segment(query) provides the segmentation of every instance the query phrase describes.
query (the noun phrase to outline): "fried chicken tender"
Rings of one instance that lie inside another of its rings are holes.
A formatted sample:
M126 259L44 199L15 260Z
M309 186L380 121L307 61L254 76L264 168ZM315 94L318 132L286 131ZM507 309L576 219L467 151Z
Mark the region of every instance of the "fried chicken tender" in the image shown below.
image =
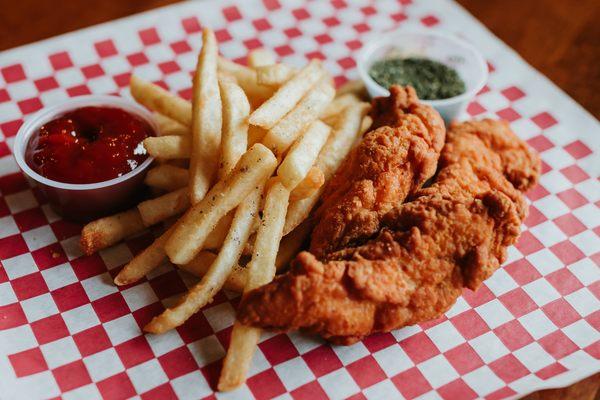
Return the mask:
M377 233L361 244L325 254L318 258L308 252L301 252L293 263L291 271L277 278L271 283L249 293L241 302L238 317L242 323L278 330L302 329L319 334L334 343L351 344L372 333L391 330L435 318L450 308L465 288L475 290L506 260L506 247L514 244L520 232L520 225L527 213L527 206L522 192L536 184L540 169L540 159L500 121L484 120L453 125L447 135L447 142L441 154L438 173L429 187L419 189L403 204L398 203L382 216L377 225Z
M411 87L393 86L390 90L390 96L374 99L371 115L373 119L373 130L367 133L357 147L351 152L337 172L332 178L321 198L321 204L317 210L314 219L320 221L312 233L310 250L317 258L365 239L377 232L379 219L396 204L403 202L408 195L414 193L428 179L435 173L437 163L445 138L445 129L443 120L434 108L419 103L415 90Z

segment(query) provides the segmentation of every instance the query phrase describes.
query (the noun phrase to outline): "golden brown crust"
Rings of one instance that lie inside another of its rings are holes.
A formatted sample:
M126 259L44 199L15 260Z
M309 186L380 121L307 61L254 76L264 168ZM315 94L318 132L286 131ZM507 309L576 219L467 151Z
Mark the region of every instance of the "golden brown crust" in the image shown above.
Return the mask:
M365 239L377 232L379 219L395 204L403 202L406 197L417 189L434 174L445 135L443 120L435 110L418 102L414 89L392 86L390 97L374 99L372 114L375 129L365 134L360 144L354 148L327 186L321 198L321 204L315 214L316 225L312 235L310 251L319 258L326 254Z
M521 191L534 185L539 175L539 160L504 124L490 120L454 125L448 135L448 141L440 158L440 168L432 186L418 190L405 204L396 204L378 220L378 235L356 247L350 247L328 254L320 261L308 252L301 253L294 262L292 270L269 284L249 293L240 304L239 318L244 323L280 330L305 329L319 334L335 343L350 344L371 333L390 330L437 317L452 305L465 287L474 290L499 267L506 257L506 247L514 243L519 235L521 223L526 214L526 204Z
M510 128L506 121L500 121L488 119L478 121L469 121L458 124L454 124L451 128L454 132L455 142L458 142L458 136L475 136L479 139L489 148L499 155L501 163L501 170L505 176L513 185L517 190L526 191L536 183L540 174L541 164L539 155L535 152L523 141L518 138ZM474 153L478 147L472 147L470 156L478 160L478 155ZM448 155L455 154L448 151Z

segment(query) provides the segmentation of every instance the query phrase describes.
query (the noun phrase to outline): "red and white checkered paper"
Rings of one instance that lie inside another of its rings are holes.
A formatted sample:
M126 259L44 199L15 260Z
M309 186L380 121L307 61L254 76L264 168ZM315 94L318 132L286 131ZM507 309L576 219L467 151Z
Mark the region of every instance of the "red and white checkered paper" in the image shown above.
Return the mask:
M598 122L522 60L455 4L448 1L326 1L242 0L236 2L195 2L172 6L0 54L0 399L75 398L128 398L157 399L214 397L214 387L228 342L238 297L224 292L180 328L161 336L142 335L141 327L194 283L195 279L166 264L138 284L118 289L111 280L123 264L152 240L150 232L92 256L84 257L78 247L80 226L64 221L52 212L38 190L22 176L11 154L13 139L24 118L39 109L73 96L90 93L117 93L128 97L127 84L132 71L189 99L191 76L201 42L200 27L206 24L214 29L224 56L242 61L249 50L260 46L274 49L284 61L300 65L314 57L321 58L339 83L356 76L354 57L363 44L383 31L400 27L430 27L455 33L474 43L489 61L490 81L467 110L471 117L499 117L509 120L516 132L542 154L544 174L538 187L527 194L532 205L519 242L509 250L509 260L477 293L467 292L447 314L438 320L370 337L350 347L331 346L313 337L297 333L263 336L246 385L236 392L215 397L317 399L324 398L511 398L536 390L570 384L600 370L600 273L600 182L600 128Z

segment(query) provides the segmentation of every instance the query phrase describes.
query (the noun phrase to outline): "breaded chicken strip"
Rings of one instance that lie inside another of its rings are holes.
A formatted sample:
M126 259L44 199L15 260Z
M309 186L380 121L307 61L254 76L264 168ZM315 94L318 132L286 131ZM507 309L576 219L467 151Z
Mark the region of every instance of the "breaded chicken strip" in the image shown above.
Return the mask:
M507 246L514 244L520 232L520 225L528 211L522 192L536 184L540 169L539 158L511 132L506 123L486 120L454 125L450 130L439 163L440 168L431 186L419 190L404 204L397 204L378 221L377 234L357 246L326 254L319 259L309 252L299 254L290 271L269 284L251 292L243 298L238 314L241 323L279 330L302 329L314 332L335 343L350 344L374 332L388 331L434 318L449 309L465 288L476 290L505 260Z
M374 99L371 115L374 121L372 130L365 135L360 143L348 156L338 171L331 179L321 198L321 204L315 213L314 220L318 221L312 235L310 251L319 258L330 252L341 249L365 239L376 233L379 219L396 204L404 201L407 196L418 189L434 174L439 156L445 137L445 128L442 118L433 108L419 103L416 93L412 87L393 86L390 90L390 96Z

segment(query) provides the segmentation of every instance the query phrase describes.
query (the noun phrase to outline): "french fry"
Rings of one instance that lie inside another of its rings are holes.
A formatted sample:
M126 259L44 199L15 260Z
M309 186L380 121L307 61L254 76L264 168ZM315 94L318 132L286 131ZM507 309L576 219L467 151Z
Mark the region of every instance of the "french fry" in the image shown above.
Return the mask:
M257 233L252 259L248 267L249 271L248 281L244 290L245 293L271 281L275 275L276 271L275 263L278 246L281 240L290 191L280 182L276 182L270 186L266 196L262 220ZM227 391L235 389L245 381L249 366L261 333L261 329L242 325L235 321L229 349L223 363L223 367L217 388L222 391Z
M310 123L316 120L320 110L327 106L334 97L335 92L332 86L325 80L321 80L318 84L313 87L300 101L295 108L291 111L273 127L267 133L261 142L279 156L284 153L295 140L306 130Z
M251 51L248 55L247 59L249 67L254 68L275 64L276 60L276 55L271 51L267 49L262 48L256 49Z
M178 267L200 278L201 278L205 275L216 258L217 255L209 251L202 250L192 261L183 265L179 265ZM227 278L222 288L240 293L242 292L247 280L247 275L248 269L239 265L235 265L231 273Z
M257 217L263 188L263 184L258 188L253 190L237 209L229 232L217 257L199 283L194 286L185 296L181 298L177 305L167 309L143 328L147 332L158 334L163 333L182 324L202 307L210 302L214 296L223 286L231 272L236 265L246 243L253 229L254 221Z
M188 170L188 175L189 173L189 158L185 158L181 159L173 159L169 160L157 159L157 164L167 164L175 167L182 168ZM189 179L189 174L188 177Z
M200 278L202 278L206 273L211 264L213 263L217 256L214 252L206 250L202 250L189 263L182 265L177 265L177 267L194 275Z
M305 178L293 189L290 195L290 202L306 198L314 194L317 190L323 186L325 179L322 171L318 167L312 166Z
M331 178L347 155L351 149L355 141L360 134L360 130L363 118L370 109L370 105L366 103L358 103L345 109L338 120L331 134L323 148L316 162L316 166L322 170L326 182Z
M236 389L245 382L248 370L262 332L260 328L243 325L237 321L234 323L229 346L223 364L218 384L218 391L230 391Z
M277 90L274 95L267 100L251 114L249 120L250 124L259 126L267 129L271 128L289 112L293 109L300 100L310 89L315 83L319 81L324 74L321 64L317 60L313 60Z
M250 51L246 67L219 57L216 39L212 30L204 29L202 46L194 76L191 103L135 76L131 77L131 93L138 102L155 112L157 136L145 140L144 144L149 154L157 158L157 165L147 173L146 182L152 189L172 191L165 195L140 203L137 208L91 224L82 231L82 246L89 251L107 246L149 226L186 212L176 223L128 263L114 280L117 285L131 284L167 260L202 279L177 303L153 319L143 330L153 333L162 333L180 325L211 300L221 288L246 292L270 282L277 271L286 267L306 242L313 223L308 217L323 191L324 185L331 178L360 136L370 128L372 121L366 114L369 106L359 101L366 98L366 91L361 82L350 82L335 91L332 80L317 59L300 69L276 63L276 55L264 49ZM218 384L219 390L232 390L244 382L261 333L260 329L242 325L236 320ZM252 255L248 266L239 266L241 254ZM258 218L258 209L263 209L262 218Z
M340 96L336 96L334 100L323 110L319 117L326 122L330 121L335 122L335 118L347 107L360 102L360 99L353 93L347 93Z
M364 116L362 121L360 131L361 135L367 132L370 128L373 122L373 120L369 115L365 115L367 116Z
M232 210L222 218L219 221L215 227L210 233L206 239L203 248L210 250L216 250L220 249L230 229L231 224L234 216L234 210Z
M354 143L361 133L360 131L363 117L369 109L369 105L365 103L360 103L348 107L340 114L332 133L323 147L316 161L316 166L324 173L325 183L331 178L344 159L350 151ZM321 188L312 195L306 198L299 200L290 203L286 217L286 221L284 229L284 236L290 232L303 221L307 218L322 192L324 188Z
M274 92L273 88L267 86L259 85L256 79L256 72L252 69L220 57L218 61L218 69L220 73L224 73L235 77L239 86L243 89L253 107L259 107L264 101L272 96Z
M273 87L278 87L282 85L290 79L297 71L293 68L287 65L283 64L273 64L257 67L255 67L256 73L256 79L258 84Z
M234 82L220 79L219 83L222 100L222 108L223 120L221 144L221 161L219 167L219 177L222 178L231 172L241 156L247 150L248 136L248 124L247 120L250 112L250 104L243 90Z
M290 202L288 209L288 212L286 216L286 222L284 228L284 235L287 234L297 227L303 221L307 219L312 209L317 202L322 192L321 188L311 195L302 199Z
M174 228L174 224L159 237L155 239L153 243L133 258L121 271L114 280L115 284L120 285L124 285L134 283L159 266L167 259L164 247ZM230 213L221 219L207 239L206 244L206 249L216 249L220 248L227 233L233 217Z
M338 88L337 93L337 97L340 97L346 94L350 93L356 95L359 99L363 101L367 101L369 97L367 90L363 82L359 79L355 79L347 82Z
M145 148L149 155L153 157L166 160L167 159L172 159L189 158L191 149L191 140L189 136L174 136L147 137L143 142Z
M305 178L318 156L330 133L331 128L323 122L316 120L310 124L310 125L302 135L292 146L277 170L277 175L288 189L293 190Z
M284 269L299 252L307 238L311 234L312 226L308 220L305 220L292 231L281 239L275 262L276 268L278 272Z
M311 224L306 220L286 236L281 239L275 263L278 272L284 269L300 250L311 231ZM205 276L217 255L210 251L203 250L189 263L183 265L179 265L178 267L200 278ZM243 292L248 276L249 268L236 264L224 284L222 288L240 293ZM246 247L243 251L245 255ZM253 253L250 249L249 254Z
M134 283L159 266L167 259L164 246L173 231L174 225L173 225L159 237L155 239L153 243L133 258L120 272L114 280L115 284L120 285L125 285ZM206 248L211 249L216 249L220 248L231 223L233 217L229 214L222 218L206 240Z
M266 177L271 175L277 164L275 156L264 145L256 144L242 156L233 171L224 179L215 184L203 201L195 205L178 221L176 230L167 242L165 248L167 254L174 264L184 264L188 262L201 250L208 235L223 216L241 203L246 196Z
M136 208L129 210L93 221L84 226L81 233L80 244L83 251L86 255L90 255L102 249L112 246L127 237L143 231L145 228L139 212Z
M189 197L187 188L182 188L153 199L147 200L138 204L137 209L138 209L142 220L145 226L151 226L157 223L164 221L170 217L183 213L190 205Z
M204 28L202 34L203 44L200 53L194 78L192 101L192 145L193 149L190 162L190 179L189 186L191 203L195 204L202 200L209 189L212 183L218 167L219 148L221 140L222 118L222 108L217 73L218 48L214 33L209 28Z
M150 82L146 81L133 74L130 79L130 90L133 97L137 102L148 108L172 119L186 126L191 126L192 108L189 102L177 96L170 93L161 87Z
M306 239L310 233L312 227L308 220L306 220L288 234L281 239L275 263L278 272L284 269L301 249ZM200 278L206 274L217 256L216 254L210 251L203 250L189 263L183 265L179 265L178 267ZM235 265L222 288L241 293L244 289L247 279L249 270L246 266ZM253 253L251 249L247 253L249 254ZM246 254L246 247L243 252Z
M187 186L189 177L189 173L187 169L167 164L161 164L149 170L145 178L145 184L153 188L156 188L168 191L173 191Z
M157 136L170 136L175 135L188 136L190 135L190 131L189 127L182 124L176 121L157 112L154 112L153 115L154 120L158 126Z
M219 83L223 81L230 82L236 84L237 84L237 80L234 75L224 72L218 71L218 77Z
M249 125L248 132L248 146L251 146L262 141L267 132L266 130L257 126L251 125Z
M166 259L166 255L164 249L164 245L172 233L173 227L171 227L160 236L154 240L152 244L138 254L128 263L125 266L114 279L114 283L119 286L130 284L136 282L154 269L161 265Z

